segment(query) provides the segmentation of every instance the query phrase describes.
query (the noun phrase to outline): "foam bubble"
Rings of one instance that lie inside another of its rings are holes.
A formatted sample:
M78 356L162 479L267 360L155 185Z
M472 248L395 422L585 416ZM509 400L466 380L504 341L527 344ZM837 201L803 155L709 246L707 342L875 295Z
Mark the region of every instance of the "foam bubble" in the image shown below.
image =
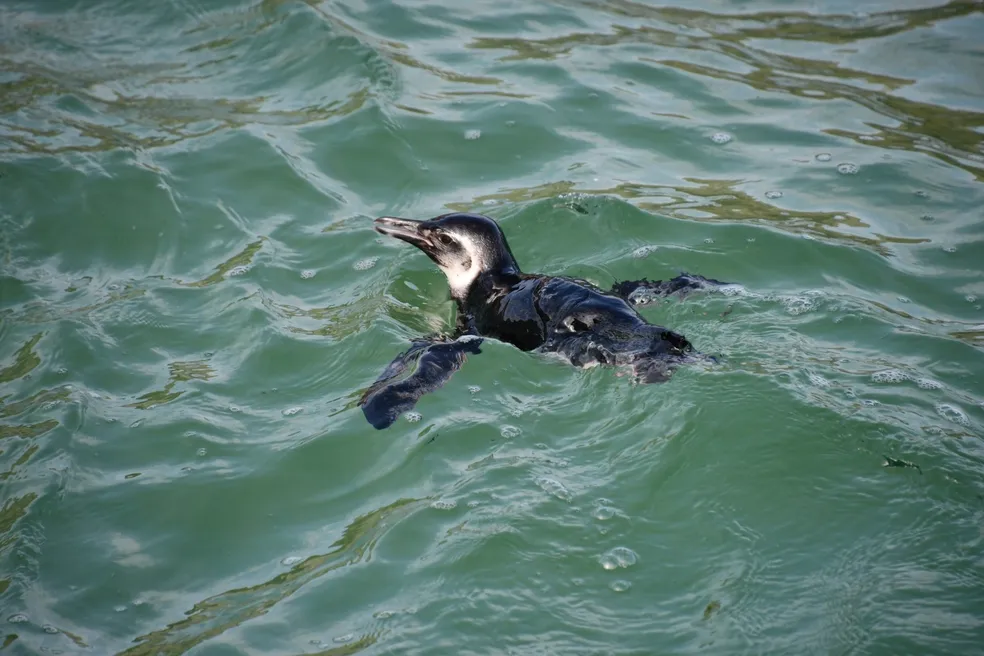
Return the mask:
M944 252L951 253L955 253L958 249L954 246L948 246L943 248Z
M228 276L238 276L242 275L246 273L250 270L250 267L245 265L239 265L230 269L227 273Z
M927 378L920 378L915 381L918 386L922 389L931 390L936 390L943 389L943 384L937 381Z
M29 618L25 614L20 613L8 616L8 622L16 624L19 623L24 623L29 622Z
M631 253L634 258L640 259L644 258L648 256L652 253L658 250L658 247L654 245L646 245L636 249Z
M58 629L52 625L48 624L44 624L42 627L43 631L48 634L55 634L60 633Z
M965 296L965 300L970 303L975 303L978 299L977 295L969 294Z
M949 403L938 403L935 407L937 413L945 419L963 426L969 425L969 420L966 414L958 407Z
M481 391L481 387L477 385L472 385L468 387L468 391L473 395L478 393Z
M448 500L442 499L434 501L432 504L431 502L431 507L438 510L449 510L453 509L457 506L457 502L455 500L447 499Z
M570 502L573 496L569 490L559 481L549 477L542 476L535 479L536 485L549 494L564 501Z
M478 140L481 136L481 131L477 129L471 129L465 131L464 136L466 140Z
M627 568L636 564L638 560L637 554L626 547L616 547L599 557L599 562L605 570L611 571L620 568Z
M619 593L628 591L631 587L631 583L627 581L621 579L612 582L609 586L612 590Z
M301 412L304 408L297 406L299 407L294 407L288 408L282 411L282 416L292 416L297 414Z
M897 299L900 302L906 304L910 303L911 301L910 299L904 296L898 296Z
M514 438L520 435L522 431L517 427L510 425L505 425L500 428L500 432L501 436L505 438L510 439Z
M295 556L289 556L282 559L281 562L282 565L290 567L299 563L303 560L301 557Z
M845 175L854 175L858 173L860 169L858 165L848 162L838 164L837 169L838 173Z
M713 143L722 145L731 142L733 137L729 134L724 132L716 132L710 136L710 139Z
M783 197L783 192L776 190L766 191L764 195L767 199L777 199Z
M594 517L600 521L606 521L614 517L616 513L615 509L609 506L600 506L594 510Z
M911 377L906 372L896 369L889 369L873 373L871 377L874 382L881 383L897 384L907 380Z
M196 453L199 457L203 457L207 455L207 449L205 448L199 448Z
M815 160L822 162L827 162L831 161L832 157L831 153L819 153L815 155Z
M706 244L713 244L714 242L715 241L711 238L706 238L702 241Z
M308 279L312 278L316 275L316 271L308 269L301 272L300 277L303 279Z
M355 270L361 271L370 269L374 267L378 261L378 257L371 257L360 260L353 265Z

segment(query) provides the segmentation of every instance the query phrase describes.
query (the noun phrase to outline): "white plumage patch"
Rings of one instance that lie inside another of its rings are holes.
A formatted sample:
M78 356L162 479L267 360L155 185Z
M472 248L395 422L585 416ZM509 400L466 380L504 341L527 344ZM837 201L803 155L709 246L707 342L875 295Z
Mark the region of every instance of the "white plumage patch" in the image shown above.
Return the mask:
M438 265L446 275L452 296L456 298L463 298L472 284L482 271L485 264L485 260L481 246L465 235L454 233L454 237L466 252L468 256L454 262Z

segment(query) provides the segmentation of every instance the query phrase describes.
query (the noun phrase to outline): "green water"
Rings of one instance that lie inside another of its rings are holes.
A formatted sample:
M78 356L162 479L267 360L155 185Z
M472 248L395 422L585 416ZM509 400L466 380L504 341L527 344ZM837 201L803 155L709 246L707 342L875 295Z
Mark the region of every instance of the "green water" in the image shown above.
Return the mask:
M369 2L8 0L0 8L0 645L9 654L735 654L974 654L984 640L984 5L980 0L793 3L759 0L657 6L626 0ZM371 232L370 220L386 213L423 219L452 209L484 212L499 220L526 271L582 276L607 287L616 279L663 278L684 270L736 283L735 288L647 306L644 316L680 332L720 364L683 368L665 385L640 386L608 369L581 370L490 341L450 381L387 431L371 430L356 405L359 395L411 338L451 326L453 311L442 276L420 252Z

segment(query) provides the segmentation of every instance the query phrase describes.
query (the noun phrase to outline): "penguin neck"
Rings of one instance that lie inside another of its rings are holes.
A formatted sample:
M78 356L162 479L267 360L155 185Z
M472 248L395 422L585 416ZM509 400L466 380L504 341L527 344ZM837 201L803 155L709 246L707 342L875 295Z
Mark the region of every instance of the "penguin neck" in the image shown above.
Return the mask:
M456 301L459 312L467 312L467 307L477 303L486 302L493 297L506 292L517 282L521 279L522 273L513 261L504 266L481 272L462 293L452 293L452 299Z

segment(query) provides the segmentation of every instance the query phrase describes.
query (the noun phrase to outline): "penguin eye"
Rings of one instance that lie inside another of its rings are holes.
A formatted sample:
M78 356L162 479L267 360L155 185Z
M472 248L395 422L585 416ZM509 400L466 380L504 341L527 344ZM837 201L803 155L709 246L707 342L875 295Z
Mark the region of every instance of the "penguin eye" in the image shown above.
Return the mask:
M444 245L450 245L454 243L454 239L445 233L440 233L438 236L438 240Z

